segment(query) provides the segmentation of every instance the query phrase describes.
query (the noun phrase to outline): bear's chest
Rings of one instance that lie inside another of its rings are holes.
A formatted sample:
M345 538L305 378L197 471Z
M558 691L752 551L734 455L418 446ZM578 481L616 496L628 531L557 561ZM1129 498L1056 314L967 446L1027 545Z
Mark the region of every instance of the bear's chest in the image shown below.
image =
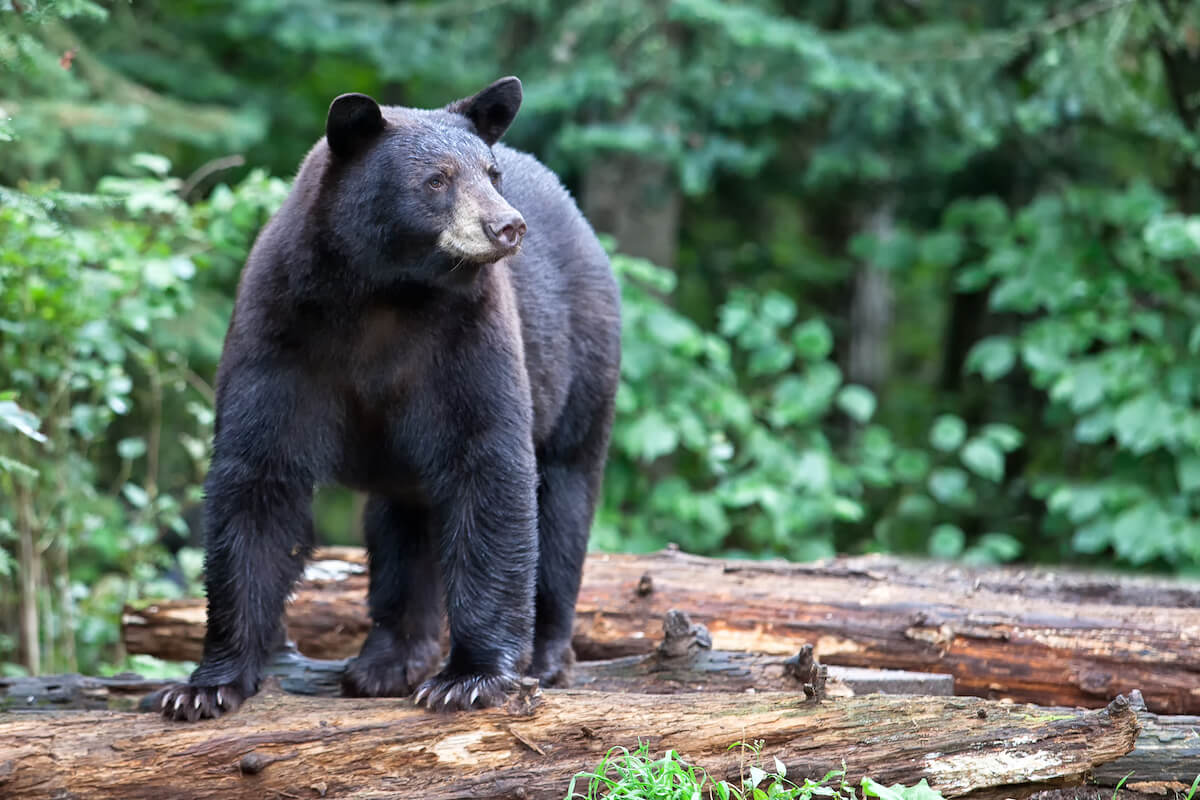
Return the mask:
M361 416L393 416L404 409L429 382L429 373L434 367L434 355L438 346L438 332L424 320L391 308L375 308L366 312L348 348L333 357L340 362L336 367L344 373L341 383L348 395L348 411Z
M393 495L416 480L408 455L412 445L403 432L412 428L413 410L425 402L422 394L428 390L437 334L426 325L395 309L375 308L366 312L349 341L338 342L328 355L332 368L340 377L335 384L340 392L341 457L336 470L338 480L359 490L384 492Z

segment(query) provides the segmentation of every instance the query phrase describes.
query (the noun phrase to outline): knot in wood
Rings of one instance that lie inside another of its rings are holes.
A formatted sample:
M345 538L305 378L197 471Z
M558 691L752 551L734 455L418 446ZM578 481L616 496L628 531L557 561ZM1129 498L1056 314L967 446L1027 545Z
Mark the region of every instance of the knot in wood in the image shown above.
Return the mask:
M636 587L635 592L638 597L646 597L653 593L654 589L653 582L651 575L647 572L642 575L639 580Z
M796 655L784 661L784 674L800 682L807 698L819 703L826 695L827 668L816 660L812 644L804 644Z
M254 775L260 773L270 762L270 760L255 752L247 753L240 761L239 766L240 772L244 775Z
M691 656L701 649L711 649L712 644L711 637L706 627L701 624L694 624L686 613L672 608L664 617L663 626L664 638L657 651L660 658L679 658Z

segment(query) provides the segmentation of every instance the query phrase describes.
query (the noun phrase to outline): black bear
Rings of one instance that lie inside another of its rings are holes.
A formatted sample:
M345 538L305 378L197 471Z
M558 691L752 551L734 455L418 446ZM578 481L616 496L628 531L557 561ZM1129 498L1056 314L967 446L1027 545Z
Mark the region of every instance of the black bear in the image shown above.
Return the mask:
M382 107L364 94L341 95L330 105L324 138L307 154L286 202L258 236L243 273L218 372L214 453L205 486L207 627L203 660L187 681L164 692L161 709L169 719L194 720L232 711L257 690L264 662L281 640L281 613L313 544L311 497L315 484L336 481L369 493L363 524L369 555L371 632L342 680L347 695L402 696L412 693L431 708L464 709L498 704L523 672L551 685L564 680L573 659L570 641L584 555L609 441L619 369L619 293L606 255L575 203L553 173L532 157L496 143L516 116L523 95L519 80L509 77L439 110ZM450 650L444 664L439 644L444 616L449 622Z

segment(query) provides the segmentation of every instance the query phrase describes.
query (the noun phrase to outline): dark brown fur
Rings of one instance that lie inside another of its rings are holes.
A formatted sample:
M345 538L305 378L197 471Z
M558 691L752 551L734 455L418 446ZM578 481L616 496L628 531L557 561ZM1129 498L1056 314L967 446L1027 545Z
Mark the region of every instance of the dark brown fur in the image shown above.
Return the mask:
M343 681L350 695L406 695L414 691L432 707L467 708L497 704L523 670L549 683L563 681L572 659L570 638L582 564L608 443L619 362L618 292L605 255L574 203L554 175L531 157L495 144L520 106L520 82L509 78L437 112L384 108L360 95L341 96L331 107L326 136L305 159L288 200L260 235L246 265L219 369L214 454L206 484L208 626L204 659L188 681L163 694L163 712L173 720L220 716L257 690L264 661L278 641L284 601L312 545L311 496L314 485L334 480L369 493L363 528L370 554L371 633ZM437 648L444 615L449 620L451 652L443 665Z

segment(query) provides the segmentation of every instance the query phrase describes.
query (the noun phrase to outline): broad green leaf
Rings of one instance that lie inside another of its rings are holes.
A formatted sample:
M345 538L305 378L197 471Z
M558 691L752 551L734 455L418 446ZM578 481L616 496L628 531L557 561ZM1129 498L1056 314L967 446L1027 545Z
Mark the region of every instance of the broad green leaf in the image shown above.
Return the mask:
M120 440L117 444L117 451L121 458L129 460L137 459L145 454L147 445L145 439L141 437L131 437Z
M925 451L913 449L905 449L898 454L893 464L893 468L899 480L908 483L914 483L923 479L929 470L930 464L929 457Z
M46 437L38 430L40 423L36 415L20 407L12 400L2 400L0 404L0 428L8 427L35 441L42 443L47 441Z
M136 166L146 170L152 173L158 177L164 177L169 174L171 166L170 160L163 156L149 153L136 153L131 158L131 163Z
M875 797L881 800L905 800L897 788L890 788L879 783L868 777L864 777L861 782L861 786L864 797Z
M943 800L943 795L936 790L930 787L926 779L922 778L918 783L912 786L905 787L898 785L894 787L900 794L903 800Z
M1073 549L1077 552L1087 554L1099 553L1108 547L1111 542L1113 533L1111 522L1107 519L1100 519L1076 530L1071 540Z
M641 461L649 463L674 451L678 443L678 434L659 411L652 411L637 419L625 433L625 446L632 452L637 453Z
M966 435L966 425L959 417L949 414L944 414L937 417L934 422L930 434L930 442L934 448L944 452L952 452L962 445Z
M931 534L928 545L929 554L937 558L952 559L957 557L963 550L965 542L965 536L962 530L956 526L948 524L943 524L937 526Z
M1145 229L1144 238L1146 245L1156 257L1167 259L1193 258L1200 254L1200 217L1186 217L1176 214L1169 214L1150 223Z
M122 493L130 503L130 504L139 509L144 508L149 504L149 495L142 487L132 483L126 483L122 489Z
M979 540L970 550L986 554L990 563L1005 563L1016 559L1022 552L1023 546L1019 540L1008 534L992 532L983 534Z
M778 292L771 291L762 299L761 312L763 316L772 323L781 327L791 324L796 315L796 303L791 298Z
M1176 457L1176 470L1177 480L1180 490L1187 493L1196 492L1200 487L1200 453L1190 452Z
M829 328L823 320L815 318L801 324L795 328L792 337L792 341L799 356L805 360L814 361L826 358L832 350L833 342L833 337Z
M972 438L963 448L960 455L963 463L973 472L994 482L1000 482L1004 476L1004 457L1001 451L991 440L984 438Z
M1011 452L1020 447L1024 439L1024 435L1016 428L1007 424L993 423L984 426L981 430L981 435L994 444L1004 452Z
M1016 361L1016 347L1009 337L988 337L977 342L967 356L965 366L968 372L977 372L988 380L997 380L1010 372Z
M928 482L929 489L934 498L944 503L962 502L968 486L968 478L965 472L956 468L940 468L933 471L930 476Z
M858 423L866 423L874 414L876 406L876 400L874 395L869 389L856 385L851 384L843 386L838 394L836 402L839 408Z

